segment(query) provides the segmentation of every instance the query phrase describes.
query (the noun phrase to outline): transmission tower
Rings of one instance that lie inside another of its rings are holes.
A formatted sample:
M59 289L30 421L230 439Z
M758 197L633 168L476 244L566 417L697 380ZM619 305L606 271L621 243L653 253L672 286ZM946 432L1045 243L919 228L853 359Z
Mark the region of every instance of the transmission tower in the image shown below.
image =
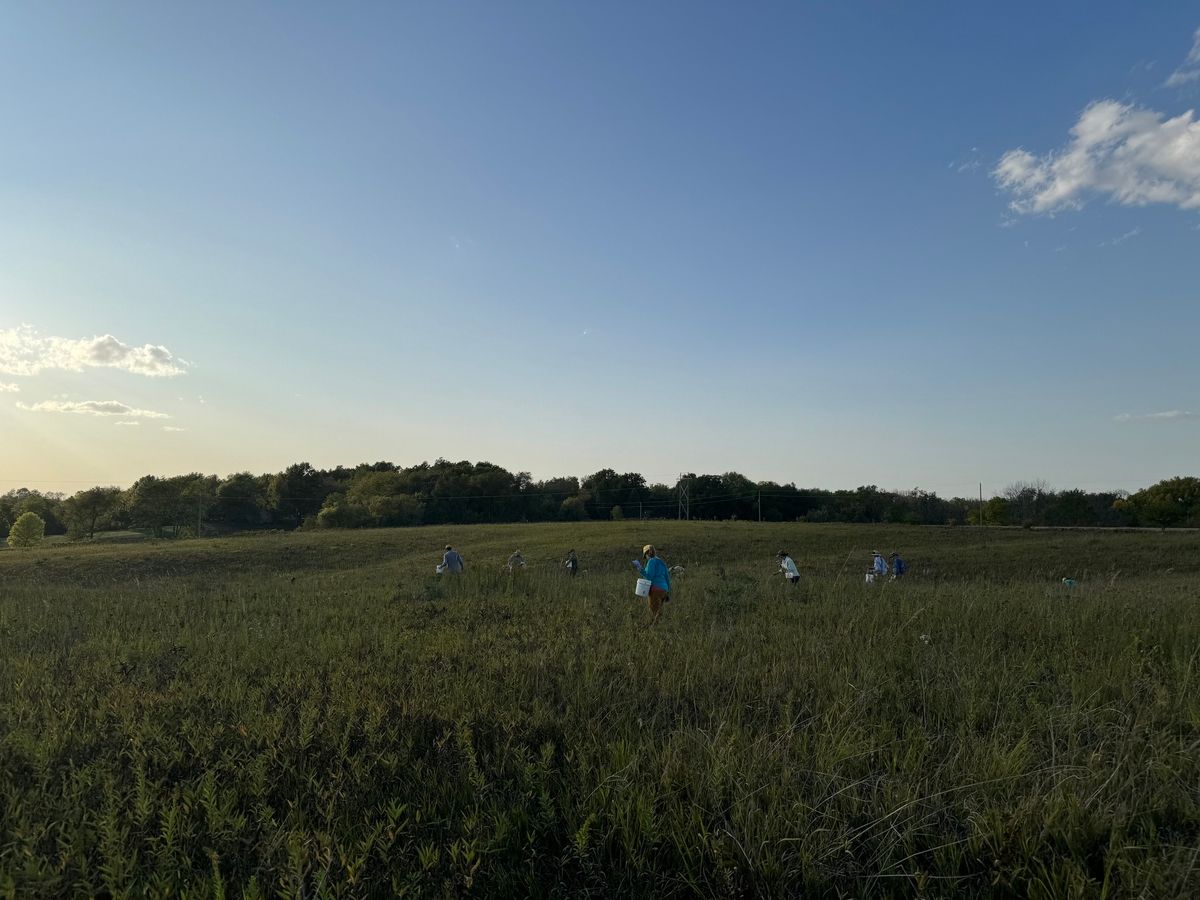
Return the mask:
M690 520L690 478L685 477L681 474L678 481L678 518L681 520Z

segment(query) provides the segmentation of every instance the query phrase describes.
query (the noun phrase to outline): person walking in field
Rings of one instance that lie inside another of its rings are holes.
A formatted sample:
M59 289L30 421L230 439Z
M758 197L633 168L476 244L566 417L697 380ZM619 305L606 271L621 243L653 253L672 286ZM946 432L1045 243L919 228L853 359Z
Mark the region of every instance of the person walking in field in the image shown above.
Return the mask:
M908 566L902 557L896 552L893 552L890 557L892 572L891 578L894 580L902 578L906 574Z
M644 563L634 560L633 565L640 575L651 582L650 592L648 598L648 607L653 616L651 624L655 624L658 620L664 602L670 601L670 576L668 568L658 555L655 546L648 544L643 547L643 555Z
M450 545L446 545L442 562L438 567L438 574L447 573L457 575L465 573L465 562L459 553Z
M781 573L790 584L797 585L800 583L800 575L797 565L790 555L786 551L782 550L777 553L777 560L780 567Z
M506 567L510 573L515 572L521 569L525 568L526 564L525 560L519 549L513 552L507 560Z
M564 566L569 576L573 578L578 574L579 562L575 549L570 549L564 562Z

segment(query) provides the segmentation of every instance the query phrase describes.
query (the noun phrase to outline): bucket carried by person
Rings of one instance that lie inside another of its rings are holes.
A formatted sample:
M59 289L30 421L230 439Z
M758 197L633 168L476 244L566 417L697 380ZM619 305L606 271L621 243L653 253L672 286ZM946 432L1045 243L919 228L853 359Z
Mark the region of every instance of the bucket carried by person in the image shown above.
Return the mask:
M635 592L636 596L644 598L649 596L652 583L650 580L643 578L639 578L636 583Z

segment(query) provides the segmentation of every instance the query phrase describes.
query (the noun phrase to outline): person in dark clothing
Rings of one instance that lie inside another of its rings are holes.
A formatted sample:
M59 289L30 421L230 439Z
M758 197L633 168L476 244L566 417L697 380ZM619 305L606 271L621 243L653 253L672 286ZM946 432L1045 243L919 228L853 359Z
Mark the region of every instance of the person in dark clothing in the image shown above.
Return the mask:
M570 549L563 564L566 569L569 576L574 577L578 574L579 562L575 549Z

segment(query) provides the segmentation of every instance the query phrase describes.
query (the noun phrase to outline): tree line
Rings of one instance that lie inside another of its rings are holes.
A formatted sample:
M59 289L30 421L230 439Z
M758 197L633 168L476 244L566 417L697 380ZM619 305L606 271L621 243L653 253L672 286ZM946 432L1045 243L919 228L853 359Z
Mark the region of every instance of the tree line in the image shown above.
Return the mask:
M134 529L160 537L266 529L387 527L412 525L676 518L959 525L1034 526L1200 527L1200 477L1174 477L1133 493L1054 490L1043 482L1017 482L981 504L977 498L944 498L926 490L888 491L869 484L852 490L829 490L765 481L755 482L738 473L684 475L674 484L648 483L641 474L604 469L586 477L562 476L542 480L489 463L439 460L407 467L385 462L322 470L301 462L273 474L145 476L126 489L97 485L69 496L23 488L0 495L0 540L23 513L34 512L45 524L45 533L88 539L100 531Z

